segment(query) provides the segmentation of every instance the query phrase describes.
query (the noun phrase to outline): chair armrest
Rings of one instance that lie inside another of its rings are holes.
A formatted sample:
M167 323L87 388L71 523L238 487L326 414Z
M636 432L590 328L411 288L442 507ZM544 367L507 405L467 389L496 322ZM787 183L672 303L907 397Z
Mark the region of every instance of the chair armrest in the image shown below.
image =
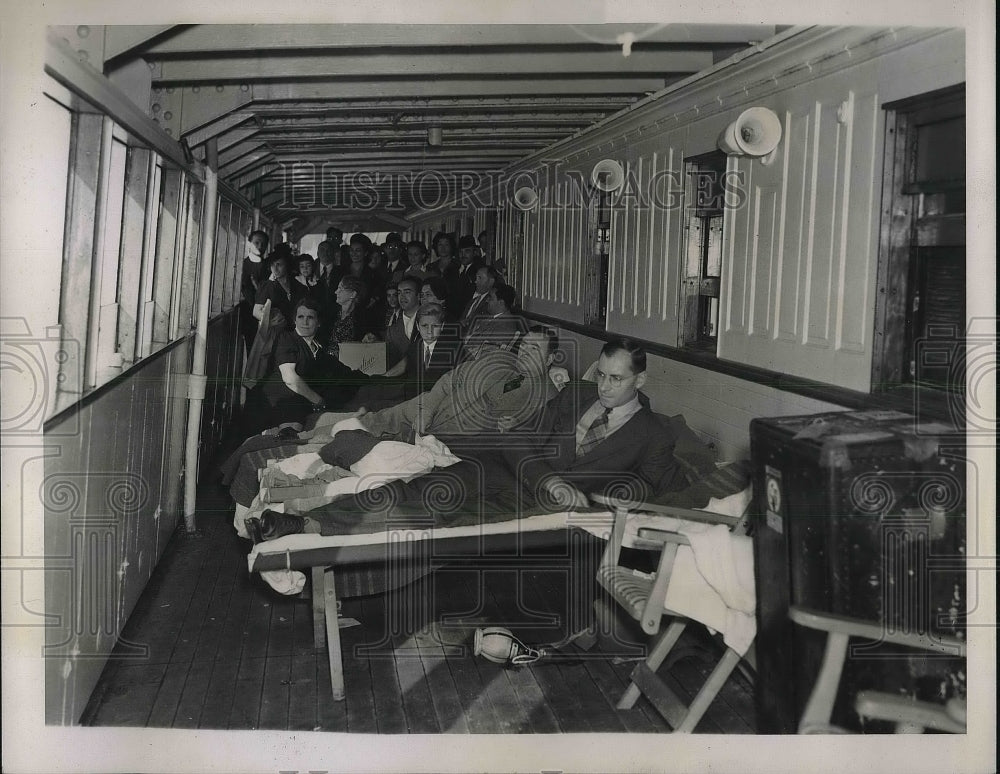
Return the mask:
M685 536L679 533L652 528L646 527L638 529L637 536L632 542L632 548L647 550L658 550L669 544L686 545L690 545L690 540Z
M789 609L789 616L798 625L831 633L863 638L874 641L890 643L962 657L966 656L966 643L956 638L944 636L934 636L889 630L881 624L864 621L837 614L821 612L792 605Z
M858 693L855 703L856 712L863 717L893 722L905 729L915 728L921 730L928 728L938 731L960 734L966 733L966 724L957 720L949 714L945 706L928 702L915 700L907 696L902 696L876 691L865 690Z
M629 512L644 513L667 516L688 521L711 524L724 524L731 527L741 522L741 517L714 513L707 511L690 509L631 500L603 495L598 493L593 493L588 496L594 502L616 510L625 510Z

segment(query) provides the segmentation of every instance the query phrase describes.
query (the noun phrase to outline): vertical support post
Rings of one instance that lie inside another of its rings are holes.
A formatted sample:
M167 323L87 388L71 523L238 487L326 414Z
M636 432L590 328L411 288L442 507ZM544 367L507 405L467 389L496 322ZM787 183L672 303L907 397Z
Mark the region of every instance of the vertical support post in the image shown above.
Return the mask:
M202 265L199 281L197 316L189 390L187 437L185 460L185 484L184 515L187 532L193 532L196 528L195 515L199 444L202 410L205 392L206 378L207 331L215 247L216 217L218 208L218 164L217 141L213 137L206 145L205 191L201 257Z

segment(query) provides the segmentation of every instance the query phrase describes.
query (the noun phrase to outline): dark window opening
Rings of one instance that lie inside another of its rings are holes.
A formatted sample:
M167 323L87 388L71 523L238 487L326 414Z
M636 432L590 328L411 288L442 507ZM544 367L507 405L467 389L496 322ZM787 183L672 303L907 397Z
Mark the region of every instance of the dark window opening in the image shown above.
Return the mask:
M687 218L685 225L686 252L682 282L682 319L680 329L680 344L687 348L716 353L719 320L724 212L724 176L726 171L727 157L723 152L717 151L686 159L686 199L688 203Z

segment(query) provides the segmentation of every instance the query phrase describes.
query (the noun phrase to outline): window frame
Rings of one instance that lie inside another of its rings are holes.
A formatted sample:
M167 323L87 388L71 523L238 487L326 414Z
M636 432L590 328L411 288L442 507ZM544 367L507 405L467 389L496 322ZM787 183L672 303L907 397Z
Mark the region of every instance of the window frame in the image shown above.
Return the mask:
M917 390L931 398L964 391L964 377L954 390L922 380L920 363L927 360L940 362L951 371L961 371L966 331L930 327L926 337L916 330L918 314L915 304L919 289L916 285L916 250L927 247L960 246L948 242L961 235L964 250L965 213L950 213L942 219L941 241L925 243L920 214L922 197L963 191L965 187L965 163L961 164L961 176L928 183L916 182L916 135L919 125L965 116L965 84L954 86L885 104L885 129L882 204L871 378L872 393L887 393L897 390Z

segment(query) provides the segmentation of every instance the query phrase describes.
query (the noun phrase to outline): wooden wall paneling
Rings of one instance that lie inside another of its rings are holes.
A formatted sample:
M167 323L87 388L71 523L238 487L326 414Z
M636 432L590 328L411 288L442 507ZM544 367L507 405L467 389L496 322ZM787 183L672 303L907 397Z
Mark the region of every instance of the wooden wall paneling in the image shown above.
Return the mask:
M157 526L154 548L158 560L183 515L183 473L188 414L187 388L193 354L193 336L188 336L185 341L170 350L166 376L164 397L165 405L165 431L161 445L160 498L154 509L153 518Z
M684 227L687 203L684 196L683 182L684 171L683 154L676 148L683 147L683 133L673 132L664 137L664 144L667 149L666 167L662 178L664 182L654 187L653 192L663 213L662 226L658 232L661 245L659 260L660 322L667 323L672 321L673 325L664 325L661 341L672 344L676 343L679 317L680 284L685 248Z
M122 233L120 253L119 282L120 294L117 351L121 354L124 366L129 366L137 359L138 351L137 337L140 314L140 294L142 274L144 237L147 226L147 195L150 185L150 163L151 151L137 147L129 147L122 221Z
M650 156L650 165L646 183L643 189L647 211L647 227L645 231L645 245L643 253L646 266L644 274L644 307L646 321L652 320L654 315L654 299L657 299L659 273L657 271L660 261L665 260L665 251L657 230L664 216L654 199L652 189L660 170L661 161L658 153L654 150Z
M723 238L723 262L726 267L726 277L722 282L722 312L720 316L718 354L725 357L727 342L734 333L745 334L747 329L748 298L751 281L748 263L750 256L752 209L751 181L752 173L747 159L730 156L727 162L727 172L738 177L744 193L742 206L727 210Z
M812 114L809 110L790 113L786 121L784 202L783 215L783 246L779 272L774 338L793 344L799 339L801 328L800 311L805 285L803 268L808 247L808 202L811 197L811 180L808 150L811 142Z
M817 101L814 114L816 127L814 147L815 160L814 169L811 243L806 302L805 329L806 338L804 343L813 347L829 348L832 343L832 316L836 287L834 282L838 237L842 221L842 170L844 147L842 126L837 122L838 102Z
M634 222L633 251L631 265L632 270L631 295L631 313L634 318L643 317L646 310L644 295L640 291L649 259L647 242L649 210L645 201L645 193L648 174L648 163L644 155L638 155L633 168L635 176L634 180L637 186L630 201L634 212Z
M583 270L585 235L585 209L580 197L574 193L570 213L568 266L569 270L567 297L570 303L580 306L582 302L582 295L581 278Z
M781 196L779 188L755 186L753 196L754 217L753 239L751 245L752 278L747 333L752 336L771 336L773 329L772 309L776 302L772 294L776 285L777 265L780 260L778 221L780 217L779 205Z
M880 176L882 155L880 145L884 116L879 104L879 94L870 92L855 95L852 91L849 122L853 162L846 164L844 248L842 265L844 269L837 343L839 349L860 354L871 351L874 323L873 314L877 267L878 209L877 195Z

